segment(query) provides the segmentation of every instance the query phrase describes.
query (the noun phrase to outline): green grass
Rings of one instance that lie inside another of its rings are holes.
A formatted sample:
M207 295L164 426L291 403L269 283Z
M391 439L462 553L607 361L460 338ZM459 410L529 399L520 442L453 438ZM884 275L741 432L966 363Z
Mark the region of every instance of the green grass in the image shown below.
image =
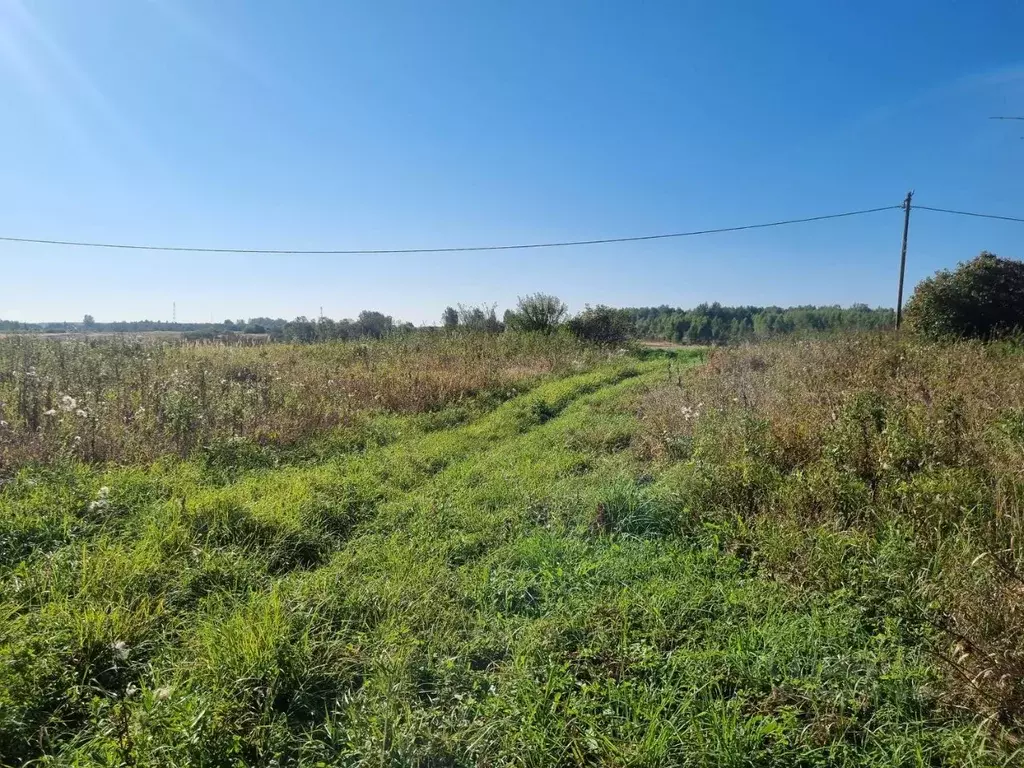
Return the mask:
M1013 758L976 720L940 704L941 671L918 627L907 625L897 590L915 542L897 525L869 545L852 530L821 533L822 560L841 570L842 588L810 589L773 576L744 545L743 520L700 515L686 462L652 459L637 449L645 429L635 403L699 358L695 353L639 360L627 357L538 385L509 400L407 416L384 414L272 455L220 448L187 460L108 468L70 463L20 471L0 494L0 764L215 766L266 765L462 766L1010 765Z

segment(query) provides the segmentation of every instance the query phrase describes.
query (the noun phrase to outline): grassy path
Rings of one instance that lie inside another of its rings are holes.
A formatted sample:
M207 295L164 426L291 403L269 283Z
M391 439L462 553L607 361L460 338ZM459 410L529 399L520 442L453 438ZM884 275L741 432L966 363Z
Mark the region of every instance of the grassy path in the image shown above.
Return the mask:
M22 478L2 496L4 551L0 613L0 755L10 765L45 751L67 765L217 765L885 765L986 764L974 729L933 723L930 666L898 631L885 632L853 603L796 591L760 576L742 554L719 545L719 533L688 517L670 466L645 466L629 448L638 427L629 405L634 393L662 379L665 362L627 362L543 384L468 423L445 427L414 420L391 422L385 443L306 464L256 470L231 479L202 462L54 478Z

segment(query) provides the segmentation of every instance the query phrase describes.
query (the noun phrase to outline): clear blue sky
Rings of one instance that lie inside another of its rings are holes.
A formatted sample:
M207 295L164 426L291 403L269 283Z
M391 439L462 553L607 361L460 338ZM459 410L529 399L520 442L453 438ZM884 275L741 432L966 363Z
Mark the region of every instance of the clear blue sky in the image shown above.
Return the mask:
M996 114L1024 115L1024 4L1017 2L625 2L370 1L0 0L0 235L221 247L322 248L406 248L592 238L727 226L898 203L911 187L920 203L1024 216L1024 125L985 119ZM195 256L0 244L0 317L30 321L66 319L169 319L173 301L182 320L269 315L350 316L371 307L417 323L435 321L446 304L496 302L504 308L529 291L555 292L577 310L586 302L628 305L894 303L902 213L894 211L854 219L700 238L543 251L409 256ZM908 283L985 249L1024 258L1024 225L916 213L911 225Z

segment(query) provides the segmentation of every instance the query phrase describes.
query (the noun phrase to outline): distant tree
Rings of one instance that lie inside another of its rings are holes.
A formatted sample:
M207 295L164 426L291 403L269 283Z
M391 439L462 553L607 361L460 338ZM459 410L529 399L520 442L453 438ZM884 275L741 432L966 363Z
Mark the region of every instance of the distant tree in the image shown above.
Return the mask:
M554 296L541 293L538 293L524 297L519 297L516 311L505 312L506 325L511 329L517 331L550 333L562 322L568 312L568 308L561 300Z
M892 327L894 312L887 308L871 309L863 305L856 305L848 309L837 307L795 307L791 308L746 306L728 307L715 303L701 305L693 309L672 308L667 306L631 308L620 310L629 320L635 336L642 338L662 338L679 342L702 343L718 343L756 337L767 337L796 332L813 333L841 330L874 330Z
M360 313L356 324L360 334L374 338L380 338L390 333L394 328L394 322L392 317L383 314L379 312L365 310Z
M460 304L458 308L458 326L470 330L493 333L500 333L504 328L504 324L496 318L495 305L468 306Z
M695 316L688 331L688 336L687 340L691 343L700 344L705 344L713 340L713 335L711 322L705 314Z
M316 333L316 339L319 341L327 341L337 339L339 335L337 325L333 319L325 317L319 317L315 325Z
M922 335L932 338L978 338L989 339L1007 335L1024 329L1024 262L1001 258L984 250L977 258L962 263L953 271L943 270L919 283L907 305L906 316L908 326Z
M262 325L258 323L250 323L244 326L244 332L248 334L263 334L267 333L267 329Z
M571 333L581 339L607 345L620 344L628 340L632 334L632 326L624 311L601 305L594 307L588 306L575 317L569 320L566 325Z
M442 326L447 329L452 329L458 326L459 322L459 312L454 308L448 305L445 309L442 315Z
M82 325L86 328L92 328L95 326L95 322L94 317L90 314L84 314L83 321Z
M339 320L335 325L335 338L341 340L345 340L357 337L360 333L357 322L347 318Z
M283 336L285 340L306 343L313 342L316 338L316 326L304 316L299 316L293 321L286 324L283 329Z

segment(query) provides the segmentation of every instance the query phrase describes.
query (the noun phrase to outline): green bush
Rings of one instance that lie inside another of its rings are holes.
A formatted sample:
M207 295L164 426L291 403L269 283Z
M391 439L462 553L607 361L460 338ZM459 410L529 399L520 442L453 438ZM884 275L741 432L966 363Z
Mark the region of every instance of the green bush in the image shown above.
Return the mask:
M908 325L919 334L933 339L950 338L995 338L1013 333L1024 326L1024 262L1000 258L984 250L979 256L968 262L962 263L953 271L944 270L918 284L908 304L906 314Z
M508 310L505 314L505 326L511 330L522 332L530 332L549 333L556 329L562 322L568 311L567 306L555 296L541 293L538 293L519 298L516 310Z
M580 339L608 345L620 344L628 340L632 334L632 326L624 311L601 305L594 307L587 306L580 314L568 321L567 326L570 332Z

